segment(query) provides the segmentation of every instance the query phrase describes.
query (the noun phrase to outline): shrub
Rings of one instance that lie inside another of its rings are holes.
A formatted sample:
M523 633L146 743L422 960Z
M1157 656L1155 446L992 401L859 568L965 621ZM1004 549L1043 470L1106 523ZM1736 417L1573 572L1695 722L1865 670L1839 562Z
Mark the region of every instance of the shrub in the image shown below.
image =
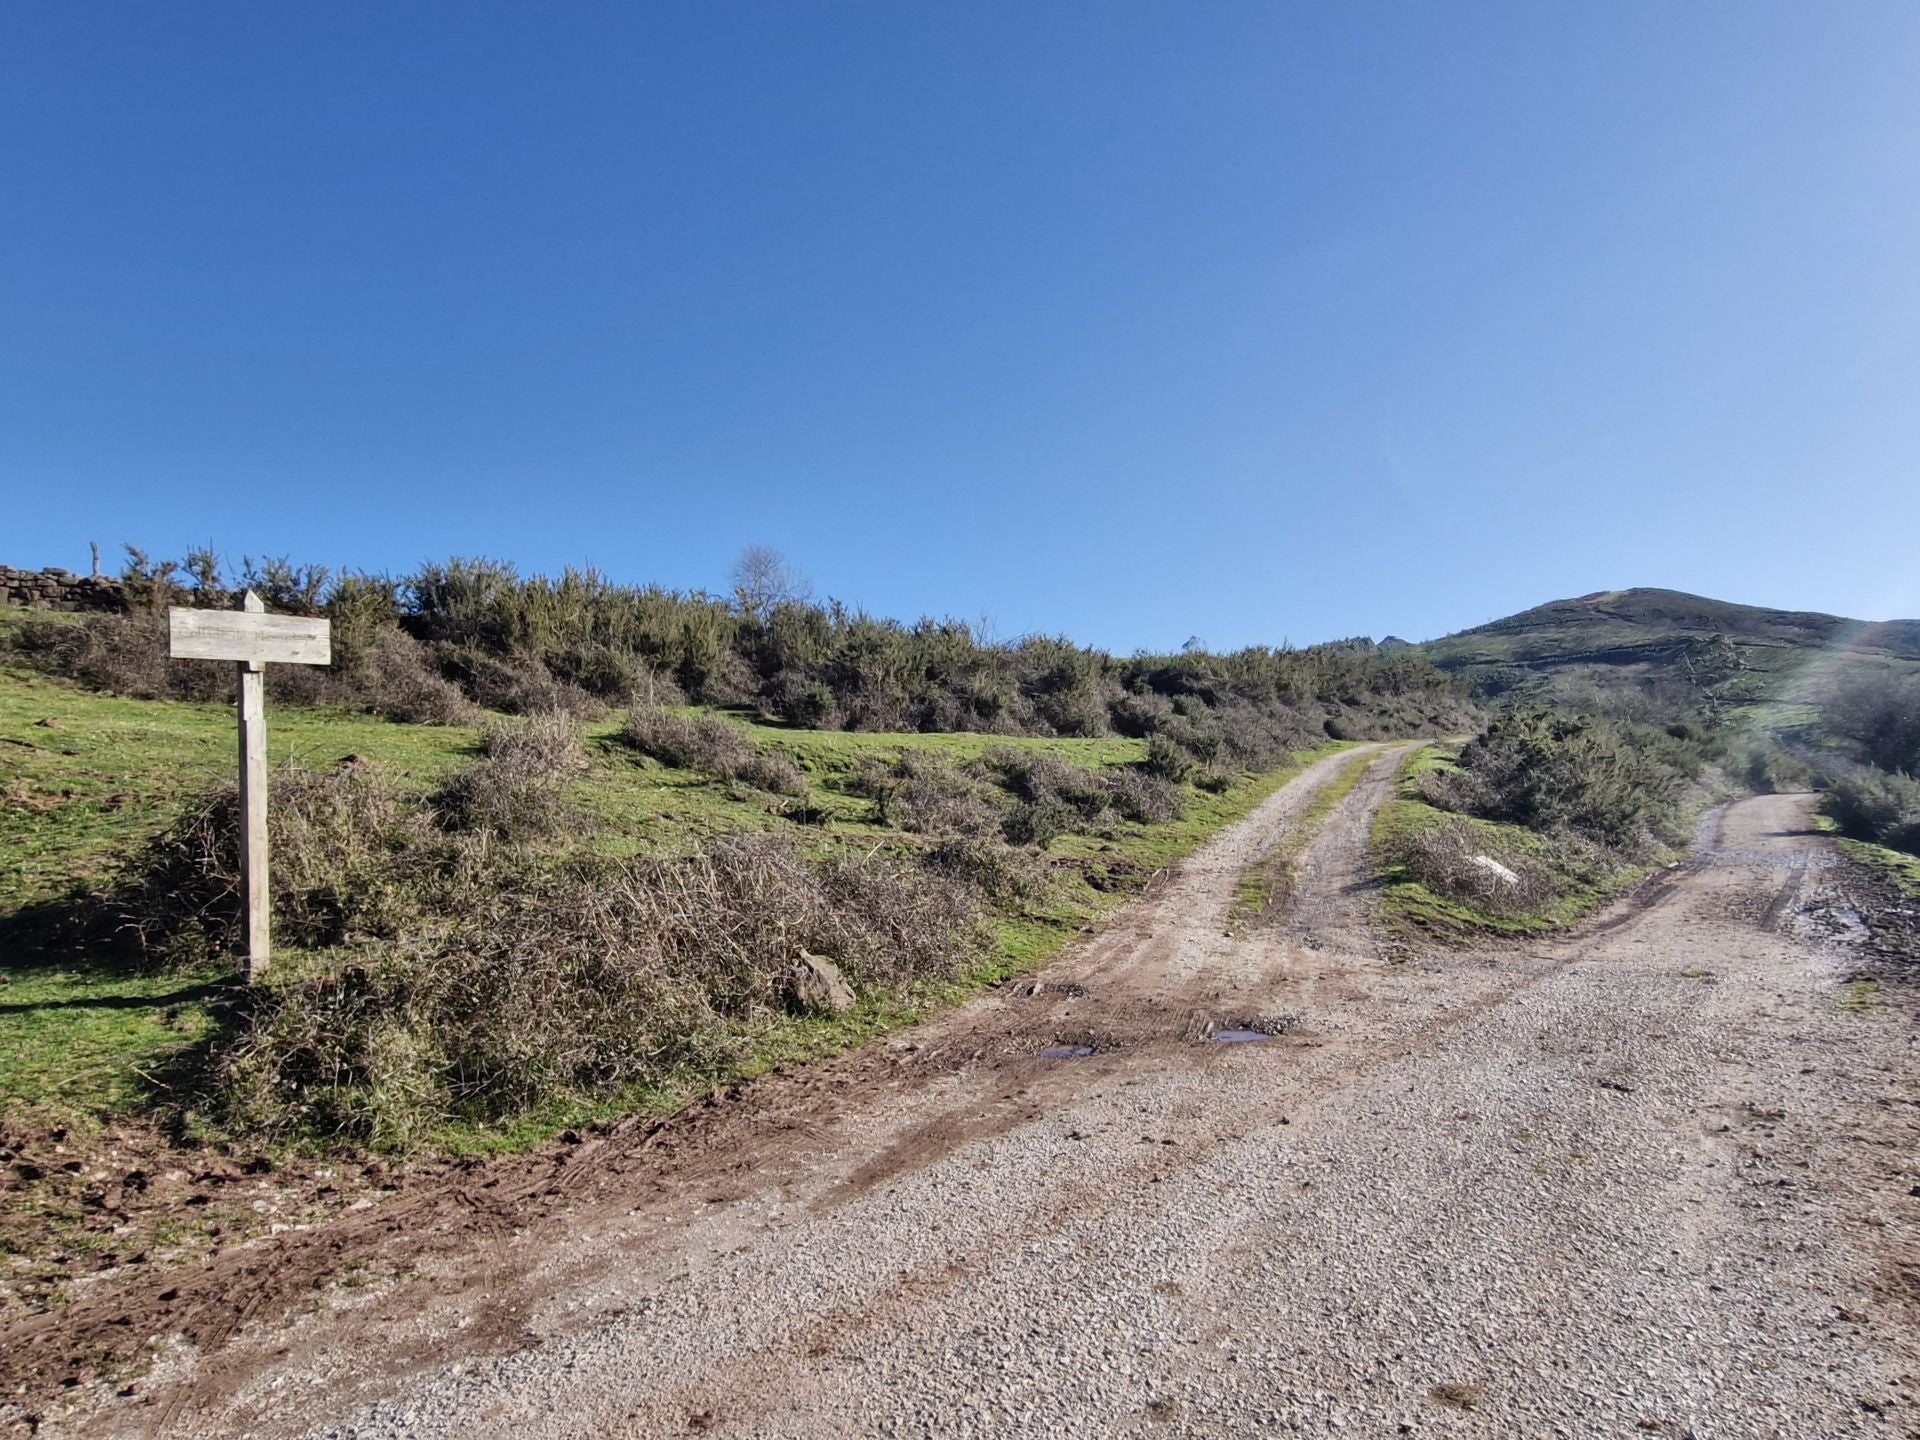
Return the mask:
M761 748L750 756L737 773L737 778L747 784L773 794L795 797L804 796L808 790L804 772L791 759Z
M168 661L168 623L163 610L138 609L126 614L91 615L74 620L35 619L22 623L8 642L8 650L24 664L102 692L140 699L166 698L199 701L232 700L236 688L232 665Z
M266 682L271 700L278 704L333 705L363 710L403 724L467 724L475 720L475 708L458 688L443 676L418 641L390 624L356 638L348 647L336 644L334 664L328 667L269 666Z
M231 702L236 687L232 665L168 660L168 625L163 612L139 609L125 614L92 615L69 620L28 620L7 640L6 649L22 663L98 691L141 699ZM327 667L269 666L267 684L274 703L333 705L363 710L404 723L458 724L469 720L472 709L459 690L440 674L422 646L389 622L366 628L337 628L334 663Z
M1155 734L1148 739L1146 756L1143 765L1148 775L1169 783L1177 783L1187 780L1194 768L1194 760L1191 753L1166 734Z
M1013 844L1045 848L1055 839L1074 830L1077 816L1073 809L1058 800L1048 799L1036 802L1020 801L1007 814L1003 827L1005 838Z
M1170 700L1159 694L1130 694L1117 697L1110 706L1110 721L1115 732L1130 738L1148 738L1167 726L1176 714Z
M1474 814L1493 802L1484 781L1473 771L1457 768L1428 769L1420 773L1416 783L1424 799L1436 808L1460 814Z
M1843 835L1920 855L1920 781L1865 768L1833 777L1822 803L1822 811L1834 820Z
M720 716L709 714L686 717L640 703L631 707L620 739L640 752L676 768L693 770L717 780L738 781L779 795L804 796L807 788L804 772L789 758L756 746L749 734L740 726Z
M754 754L753 740L742 728L717 715L703 714L690 717L643 705L631 706L620 738L637 751L672 767L690 770L718 779L734 779Z
M562 712L589 719L605 713L605 704L576 685L556 678L540 660L522 655L500 655L471 646L439 649L435 652L444 674L455 682L477 705L514 716Z
M1199 760L1225 768L1263 768L1307 735L1333 706L1351 717L1335 723L1357 734L1459 725L1466 686L1414 656L1355 640L1302 649L1254 647L1230 654L1139 655L1125 660L1043 635L1003 644L984 640L962 621L924 619L910 625L799 596L753 601L614 584L592 570L567 570L557 577L523 576L510 563L465 557L430 563L405 578L361 575L273 558L243 564L241 582L256 586L274 609L332 618L349 672L370 634L395 625L426 647L431 663L478 705L525 715L559 708L590 715L595 701L653 687L652 703L746 704L799 725L823 728L953 730L1013 735L1170 734ZM124 576L130 609L154 617L175 602L229 603L219 557L199 550L180 562L130 550ZM174 680L159 649L142 654L97 654L75 664L120 693L177 695L189 684L224 693L217 667L173 667L173 673L201 671L200 680ZM288 682L287 694L340 702L342 694L310 678Z
M1566 827L1623 850L1643 850L1652 839L1671 836L1684 772L1675 742L1643 727L1624 728L1617 722L1530 709L1503 714L1463 749L1459 762L1478 788L1472 813L1545 831Z
M1497 916L1512 917L1535 911L1556 897L1560 888L1551 870L1514 847L1501 844L1463 820L1448 820L1420 830L1408 837L1393 858L1416 880L1439 897ZM1476 863L1483 858L1505 867L1517 878L1511 882L1486 865Z
M953 973L973 959L981 940L969 883L898 860L808 862L792 849L760 836L714 839L695 855L669 860L586 860L560 869L496 868L470 887L432 933L321 978L250 994L250 1025L215 1055L208 1079L214 1113L225 1126L275 1138L306 1133L404 1149L452 1119L504 1120L569 1097L613 1096L709 1068L739 1045L733 1023L780 1005L787 967L801 948L834 958L856 986L893 985Z
M1236 777L1235 773L1211 764L1201 768L1195 772L1192 782L1197 788L1216 794L1223 794L1232 787Z
M1180 820L1184 812L1182 795L1178 786L1139 767L1130 766L1110 772L1104 777L1113 809L1129 820L1143 824L1161 824Z
M483 760L457 774L435 797L435 805L449 829L486 832L513 843L548 835L582 818L564 801L565 786L587 768L572 719L556 712L517 723L497 722L488 726L482 736Z
M1888 772L1920 773L1920 679L1902 678L1882 671L1857 671L1838 684L1821 704L1820 718L1823 729L1846 740L1859 760Z
M450 843L434 828L428 810L369 764L349 762L327 773L288 765L271 773L273 859L269 871L276 940L292 947L321 949L402 935L416 922L424 896L450 868ZM98 902L150 963L180 969L209 962L228 952L239 939L241 889L238 793L230 788L211 794L136 854Z
M976 763L976 772L1027 805L1055 806L1080 819L1093 819L1109 809L1112 794L1097 774L1051 753L1001 746L988 751Z
M939 842L926 852L921 862L934 872L963 881L989 899L1000 904L1031 902L1045 896L1047 885L1044 865L1032 854L987 837L955 837Z
M891 764L872 763L855 775L851 788L875 800L881 823L914 833L978 836L1000 831L1007 809L1006 800L982 780L946 762L905 749Z
M1812 771L1807 762L1776 745L1756 742L1734 757L1736 774L1757 794L1802 792L1812 788Z
M434 667L424 646L395 627L387 626L377 631L369 644L360 674L351 681L353 695L370 711L399 723L450 725L469 723L474 718L472 702Z

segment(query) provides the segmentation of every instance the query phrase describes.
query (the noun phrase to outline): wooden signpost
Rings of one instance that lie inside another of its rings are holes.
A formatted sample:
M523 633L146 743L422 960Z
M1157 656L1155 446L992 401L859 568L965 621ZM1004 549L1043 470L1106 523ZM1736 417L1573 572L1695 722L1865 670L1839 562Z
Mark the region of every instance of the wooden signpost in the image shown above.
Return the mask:
M265 663L330 664L330 623L326 620L266 614L259 596L248 590L238 611L217 611L174 607L169 610L169 658L238 662L239 785L246 979L251 984L264 975L270 960L270 906L267 815L268 775L264 693Z

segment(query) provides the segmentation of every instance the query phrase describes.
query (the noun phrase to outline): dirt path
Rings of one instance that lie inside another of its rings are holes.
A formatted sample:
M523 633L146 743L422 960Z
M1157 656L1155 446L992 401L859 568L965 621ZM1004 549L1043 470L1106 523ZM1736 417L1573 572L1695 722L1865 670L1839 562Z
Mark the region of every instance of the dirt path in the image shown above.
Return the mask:
M183 1350L127 1398L48 1415L43 1433L183 1435L1239 1435L1251 1429L1491 1436L1893 1436L1918 1434L1911 1343L1920 1278L1913 1017L1847 979L1848 928L1813 923L1831 909L1825 842L1806 834L1803 796L1746 801L1719 816L1696 860L1575 936L1549 946L1384 964L1368 945L1359 846L1397 755L1323 761L1031 987L1008 988L861 1055L768 1083L665 1130L619 1132L503 1196L475 1185L469 1228L413 1251L414 1274L333 1291L319 1314L243 1329L209 1357ZM1237 877L1347 763L1373 766L1303 856L1293 922L1232 937L1225 922ZM1218 1029L1252 1024L1271 1038L1223 1045Z

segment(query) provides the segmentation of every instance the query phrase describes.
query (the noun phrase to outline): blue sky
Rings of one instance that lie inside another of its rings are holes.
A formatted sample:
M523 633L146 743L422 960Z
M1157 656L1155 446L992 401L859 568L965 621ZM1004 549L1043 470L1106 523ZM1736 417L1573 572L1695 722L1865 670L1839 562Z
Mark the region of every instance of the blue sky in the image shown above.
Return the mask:
M381 570L453 553L506 556L530 570L593 562L618 578L717 589L744 543L776 545L829 593L887 614L986 616L1002 635L1044 629L1116 649L1446 632L1558 596L1640 584L1880 618L1920 611L1920 4L1573 4L923 3L29 5L0 6L0 562L85 564L87 541L273 554Z

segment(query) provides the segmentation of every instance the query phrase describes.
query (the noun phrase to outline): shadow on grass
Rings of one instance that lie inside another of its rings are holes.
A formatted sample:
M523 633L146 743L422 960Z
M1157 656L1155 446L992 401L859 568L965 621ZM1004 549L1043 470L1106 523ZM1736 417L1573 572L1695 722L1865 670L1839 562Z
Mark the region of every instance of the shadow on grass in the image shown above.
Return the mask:
M180 1139L189 1109L207 1094L217 1056L246 1024L251 998L235 973L219 962L182 971L156 965L140 944L111 895L77 889L66 895L24 906L0 918L0 979L30 989L36 980L57 980L54 994L0 1003L0 1023L10 1027L8 1041L27 1063L28 1072L49 1076L49 1100L61 1093L65 1082L105 1065L130 1078L136 1094L114 1108L143 1114ZM188 1044L154 1042L152 1027L141 1022L142 1014L170 1019L185 1009L205 1016L205 1028ZM35 1024L36 1017L70 1016L51 1029Z
M163 1009L184 1004L209 1002L226 994L230 987L222 983L209 981L158 994L112 994L21 1003L0 1003L0 1016L68 1009L130 1010L147 1009Z

